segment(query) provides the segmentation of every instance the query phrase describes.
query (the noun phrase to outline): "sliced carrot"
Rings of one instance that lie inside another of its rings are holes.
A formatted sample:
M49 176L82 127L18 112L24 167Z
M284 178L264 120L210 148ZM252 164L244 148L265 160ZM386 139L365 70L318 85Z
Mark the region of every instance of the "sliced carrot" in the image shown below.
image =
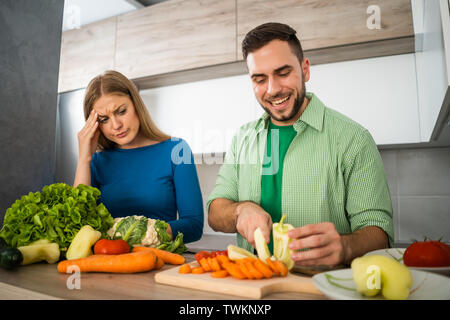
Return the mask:
M208 262L210 266L213 271L218 271L222 270L222 269L217 258L208 258Z
M224 269L217 271L211 273L211 277L216 278L224 278L228 276L229 274L227 270L222 270Z
M246 263L241 263L239 264L238 264L240 269L242 272L243 273L244 273L247 278L251 280L254 279L253 275L251 274L245 264Z
M258 259L247 257L246 258L238 259L234 261L235 263L240 264L248 262L253 263L255 263L253 262L257 260Z
M192 268L192 273L195 274L203 274L205 271L201 266L199 267Z
M192 270L189 264L184 264L180 266L178 272L181 274L187 274L192 272Z
M228 263L224 264L224 267L229 274L234 277L240 279L246 279L246 278L245 274L243 274L238 265L234 263Z
M267 258L266 261L266 263L272 271L276 276L280 276L281 274L280 272L274 263L270 258Z
M151 251L155 253L156 256L161 259L166 263L176 265L180 265L185 263L185 258L181 255L167 251L158 249L156 248L141 246L137 247L134 247L132 251L133 252L147 251Z
M66 273L70 266L77 266L81 272L99 272L122 273L132 273L149 271L155 268L157 260L157 256L152 252L146 251L148 252L135 252L116 255L92 255L86 258L75 259L71 260L64 260L58 263L57 270L61 273Z
M274 263L279 271L282 277L283 275L283 277L287 276L287 275L289 271L287 267L286 267L284 263L278 260L277 259Z
M220 264L221 266L222 268L224 263L228 263L231 262L229 258L227 256L223 255L220 255L216 256L216 258Z
M272 277L274 273L271 270L262 260L258 259L253 263L253 264L258 271L262 273L265 278L270 278Z
M210 266L206 258L201 258L203 259L200 259L199 263L201 267L202 267L205 272L210 272L211 270Z
M262 279L264 276L263 274L256 269L252 263L248 262L246 262L245 265L246 266L248 270L254 278L258 279Z

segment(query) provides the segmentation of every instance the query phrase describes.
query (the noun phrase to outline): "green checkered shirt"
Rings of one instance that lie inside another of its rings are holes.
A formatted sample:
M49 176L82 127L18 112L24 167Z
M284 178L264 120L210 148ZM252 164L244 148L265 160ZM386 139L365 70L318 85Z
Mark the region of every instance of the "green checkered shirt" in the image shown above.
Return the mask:
M367 130L349 118L327 107L312 93L306 93L309 103L301 117L293 124L297 134L291 143L284 160L282 182L282 212L287 215L285 222L297 227L315 223L329 221L333 223L340 234L348 234L367 226L377 226L386 231L391 247L394 239L392 204L382 161L374 140ZM261 176L265 174L272 174L272 168L266 173L264 166L269 115L265 113L260 119L243 125L235 135L218 175L215 186L207 202L207 212L212 201L217 198L224 198L234 201L251 201L260 204L261 198ZM252 252L253 247L238 233L237 238L238 245Z

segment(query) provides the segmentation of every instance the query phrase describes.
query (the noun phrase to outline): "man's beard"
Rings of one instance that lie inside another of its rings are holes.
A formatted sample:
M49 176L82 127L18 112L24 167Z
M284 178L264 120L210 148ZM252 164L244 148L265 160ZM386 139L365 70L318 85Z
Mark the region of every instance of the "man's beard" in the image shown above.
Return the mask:
M293 108L289 114L285 116L276 117L271 111L270 108L265 107L260 101L260 104L262 107L268 114L271 118L279 122L287 122L293 119L299 112L304 102L306 95L305 83L306 82L302 81L302 87L301 92L299 92L294 102ZM277 97L277 96L272 97L272 99L278 98Z

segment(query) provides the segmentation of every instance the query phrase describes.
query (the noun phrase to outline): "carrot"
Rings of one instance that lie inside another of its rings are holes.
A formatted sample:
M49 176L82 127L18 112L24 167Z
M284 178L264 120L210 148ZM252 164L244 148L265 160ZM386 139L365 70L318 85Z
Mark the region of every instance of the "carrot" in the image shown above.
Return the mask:
M165 264L164 260L160 258L157 257L157 260L155 268L157 270L161 269Z
M134 247L132 251L132 252L147 251L152 251L152 252L166 263L176 265L180 265L185 263L185 258L181 255L167 251L158 249L156 248L140 246L138 247Z
M287 276L288 272L288 270L284 263L278 260L274 261L274 263L279 271L282 277L283 275L283 277Z
M227 256L223 255L220 255L216 256L216 257L222 268L224 263L228 263L231 262L229 258Z
M57 268L60 273L66 273L70 266L78 266L81 272L100 272L123 273L132 273L149 271L155 268L157 260L156 255L152 252L136 252L132 253L128 253L117 255L92 255L86 258L70 260L64 260L58 263Z
M199 267L192 268L192 273L195 274L203 274L205 271L201 266Z
M222 270L222 269L217 259L218 258L208 258L208 261L209 265L213 271L218 271Z
M240 269L242 272L243 273L244 273L247 278L251 280L254 279L253 275L251 274L245 264L246 263L241 263L239 264L238 264Z
M178 272L181 274L187 274L192 272L192 270L189 264L184 264L180 266Z
M270 278L273 276L273 272L271 270L262 260L258 259L253 263L253 264L256 269L260 272L262 273L265 278Z
M200 259L199 263L201 267L202 267L205 272L210 272L211 270L211 268L206 258L201 258L203 259Z
M242 273L242 272L237 264L233 263L228 263L223 265L226 271L228 271L229 274L236 278L241 279L246 279L246 277L244 273Z
M281 274L280 272L274 263L270 258L267 258L266 261L267 264L270 268L275 274L276 276L280 276Z
M256 269L252 263L248 262L246 262L245 265L246 266L248 270L254 278L258 279L262 279L264 276L263 274Z
M216 271L211 273L211 277L216 278L224 278L228 276L229 274L227 270L218 270L220 271Z
M253 263L257 260L255 258L245 257L247 258L238 259L234 261L236 264L240 264L248 262Z

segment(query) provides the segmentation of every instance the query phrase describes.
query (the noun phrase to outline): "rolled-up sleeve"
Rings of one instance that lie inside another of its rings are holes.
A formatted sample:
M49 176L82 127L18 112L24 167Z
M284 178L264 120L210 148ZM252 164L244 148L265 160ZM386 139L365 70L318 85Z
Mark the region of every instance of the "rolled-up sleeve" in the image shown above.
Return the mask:
M377 226L384 230L388 236L390 245L392 248L394 241L393 209L388 185L383 163L375 142L369 132L365 130L358 137L354 146L355 153L344 173L346 189L346 203L345 205L352 232L368 226Z

